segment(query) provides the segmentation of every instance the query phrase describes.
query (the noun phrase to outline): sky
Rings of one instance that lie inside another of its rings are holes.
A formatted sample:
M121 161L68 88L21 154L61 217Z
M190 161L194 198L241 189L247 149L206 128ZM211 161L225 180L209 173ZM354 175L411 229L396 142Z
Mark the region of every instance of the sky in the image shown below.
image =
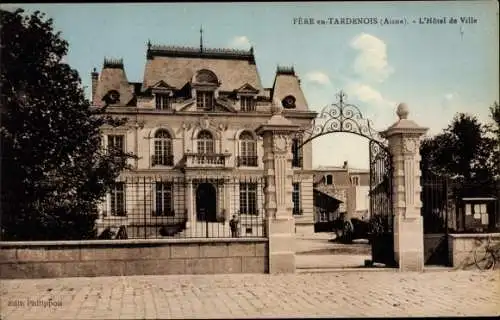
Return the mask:
M123 58L129 82L142 82L146 57L146 43L199 47L199 28L203 26L204 47L247 49L253 46L261 81L265 87L272 87L277 65L293 66L299 78L310 109L319 112L325 107L337 101L336 94L342 89L347 95L347 102L357 106L365 119L369 119L376 130L384 130L398 120L395 112L399 103L406 102L410 111L409 117L421 126L429 128L429 136L441 132L458 112L466 112L476 116L483 122L489 121L489 106L499 99L499 10L497 1L422 1L418 2L298 2L285 3L179 3L55 4L3 4L1 8L21 7L29 13L38 9L54 20L55 28L69 44L69 51L65 61L78 71L90 99L90 73L93 68L101 69L104 57ZM313 166L337 166L347 160L351 167L368 168L368 140L349 133L333 133L313 140ZM358 18L367 23L349 24L329 24L343 18ZM405 20L407 24L382 24L386 20ZM444 19L446 23L438 24L426 23L433 18ZM312 19L315 24L300 24L300 17L303 21ZM317 24L321 19L327 24Z

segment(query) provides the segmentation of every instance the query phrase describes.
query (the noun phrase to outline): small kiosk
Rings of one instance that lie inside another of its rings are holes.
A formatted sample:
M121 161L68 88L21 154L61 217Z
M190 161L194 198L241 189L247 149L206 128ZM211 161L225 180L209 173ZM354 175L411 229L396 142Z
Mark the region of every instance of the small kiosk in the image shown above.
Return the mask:
M457 231L464 232L480 233L485 232L499 230L500 228L500 220L498 216L498 198L491 196L493 197L464 197L460 199L460 201L457 212Z

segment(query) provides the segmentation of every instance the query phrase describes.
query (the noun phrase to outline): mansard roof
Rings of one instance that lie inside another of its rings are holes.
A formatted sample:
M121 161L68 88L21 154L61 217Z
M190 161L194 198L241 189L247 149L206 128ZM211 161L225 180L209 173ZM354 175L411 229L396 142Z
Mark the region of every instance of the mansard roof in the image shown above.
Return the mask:
M308 111L308 106L305 97L302 90L300 86L300 81L296 75L293 67L288 67L278 66L272 91L272 99L281 101L285 98L292 95L295 99L295 110L302 111Z
M134 85L129 83L124 69L123 60L121 59L114 59L104 58L103 68L100 74L98 83L95 94L93 97L93 104L100 106L104 105L103 98L111 91L117 91L119 94L119 104L124 105L130 104L134 97Z
M241 50L204 48L202 51L200 48L168 46L150 45L147 51L147 59L144 74L142 90L146 90L159 81L162 80L179 90L192 80L193 76L199 71L203 69L209 70L215 74L219 80L221 84L219 88L222 91L233 91L247 84L249 84L260 92L263 91L260 78L255 64L255 60L252 49L248 51Z

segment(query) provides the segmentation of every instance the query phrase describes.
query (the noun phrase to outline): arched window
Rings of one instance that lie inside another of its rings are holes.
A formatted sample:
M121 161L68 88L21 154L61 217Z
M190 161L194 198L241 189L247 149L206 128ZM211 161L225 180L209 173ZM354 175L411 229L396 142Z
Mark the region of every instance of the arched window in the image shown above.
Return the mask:
M214 92L219 83L217 76L213 72L209 70L204 69L197 72L194 78L194 83L196 90L196 104L198 110L213 111L215 104L215 97Z
M240 142L240 155L238 159L239 166L257 166L257 149L256 142L254 138L251 133L246 131L241 133L239 138Z
M154 142L154 153L152 161L153 166L156 165L161 165L172 166L173 164L172 139L168 131L161 129L163 130L159 130L155 133Z
M214 143L212 134L208 131L204 130L199 133L197 137L197 148L198 153L203 154L215 153L214 152Z

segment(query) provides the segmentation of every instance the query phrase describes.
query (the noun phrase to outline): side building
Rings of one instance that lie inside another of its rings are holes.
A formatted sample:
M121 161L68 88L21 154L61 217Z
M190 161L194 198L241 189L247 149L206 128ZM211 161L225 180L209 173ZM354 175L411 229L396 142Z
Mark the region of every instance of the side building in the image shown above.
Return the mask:
M368 169L362 169L350 168L346 160L342 166L320 166L314 170L314 180L313 184L314 192L314 218L316 231L330 231L330 222L345 214L349 217L367 221L370 217L370 200L369 196L370 186L370 175Z
M317 115L308 106L300 85L300 81L292 67L278 67L272 87L263 87L257 68L253 48L248 51L239 50L181 47L148 44L143 78L142 82L128 82L122 59L106 59L100 72L92 72L92 98L94 107L107 105L107 113L115 117L125 117L129 120L123 127L102 127L104 149L116 148L138 155L138 160L129 160L133 170L123 172L102 204L98 224L100 232L110 227L125 226L129 237L149 238L158 235L159 229L175 225L180 227L170 234L189 237L229 236L220 232L233 216L237 215L241 222L241 236L256 234L257 230L245 226L246 221L263 223L263 141L254 131L271 117L272 102L282 103L284 116L305 129ZM298 149L301 142L299 138L293 140L293 163L294 175L293 194L296 232L313 233L313 195L312 149L310 144Z

